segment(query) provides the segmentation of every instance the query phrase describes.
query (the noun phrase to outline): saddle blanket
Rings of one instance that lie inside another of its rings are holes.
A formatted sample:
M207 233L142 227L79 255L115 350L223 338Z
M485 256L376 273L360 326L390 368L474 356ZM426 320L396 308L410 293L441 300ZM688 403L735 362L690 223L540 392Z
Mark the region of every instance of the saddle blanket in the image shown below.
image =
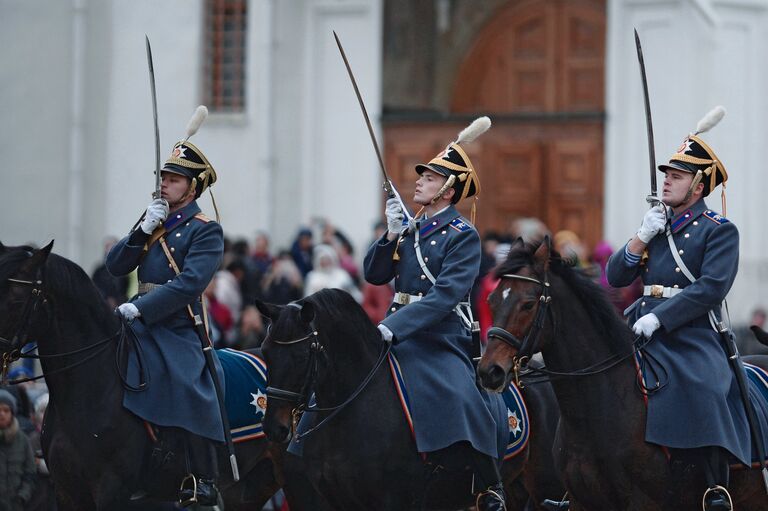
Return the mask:
M509 438L505 453L504 460L510 459L520 453L527 444L529 439L529 418L526 406L519 389L512 382L502 394L507 410ZM413 436L415 437L411 415L411 407L400 366L394 354L389 353L389 364L399 399Z
M225 403L230 424L232 439L236 443L254 439L264 437L263 422L267 404L266 387L267 370L265 362L255 355L245 352L227 348L215 350L225 374Z

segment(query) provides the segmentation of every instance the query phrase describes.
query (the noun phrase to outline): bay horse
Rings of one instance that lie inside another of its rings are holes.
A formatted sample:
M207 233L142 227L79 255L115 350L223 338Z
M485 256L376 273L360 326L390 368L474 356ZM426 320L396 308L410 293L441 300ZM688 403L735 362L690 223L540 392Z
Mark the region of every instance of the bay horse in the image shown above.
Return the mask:
M609 302L603 290L582 272L572 267L551 249L549 238L537 244L527 244L518 239L512 246L507 259L496 271L501 282L489 298L494 318L494 330L489 332L489 342L478 367L478 374L484 387L491 390L499 390L524 363L526 357L540 348L559 404L561 419L555 444L556 462L570 496L572 510L699 510L705 485L704 475L690 474L681 480L679 488L669 488L671 469L665 452L661 447L645 442L646 405L639 388L634 356L634 335ZM768 510L768 499L758 470L732 470L730 488L736 510ZM749 361L766 368L767 357L756 357Z
M471 477L465 465L434 474L436 466L428 463L419 455L389 367L386 358L389 348L360 305L346 292L336 289L325 289L284 307L257 302L260 312L271 320L270 331L262 346L268 368L268 404L264 424L267 437L274 442L288 442L292 437L302 447L308 478L334 510L363 509L388 510L465 508L472 504L470 487ZM521 453L505 462L502 469L509 510L539 509L538 503L547 498L559 499L563 490L554 474L550 451L557 419L551 420L551 411L556 405L550 388L549 406L546 406L547 388L543 387L531 392L531 400L541 400L530 407L532 440ZM299 412L316 413L306 409L313 394L318 415L313 431L296 434L295 428ZM529 459L533 460L527 477L519 477ZM531 445L546 445L536 455L530 456ZM550 423L539 427L533 422L545 417Z
M183 452L163 470L148 472L148 463L153 447L144 422L122 407L124 383L118 355L126 348L126 326L108 307L89 277L78 265L51 252L52 243L41 249L0 246L0 353L3 365L16 359L27 342L36 341L43 372L50 396L41 436L43 450L55 487L59 511L101 511L132 507L128 501L134 492L145 491L151 500L175 500L181 480L186 475ZM235 445L241 477L238 484L233 483L227 457L222 452L220 489L227 510L260 509L278 488L284 473L272 461L281 457L282 447L272 445L264 437ZM292 509L319 509L312 497L306 495L310 485L293 484ZM301 475L301 469L290 468L293 482Z

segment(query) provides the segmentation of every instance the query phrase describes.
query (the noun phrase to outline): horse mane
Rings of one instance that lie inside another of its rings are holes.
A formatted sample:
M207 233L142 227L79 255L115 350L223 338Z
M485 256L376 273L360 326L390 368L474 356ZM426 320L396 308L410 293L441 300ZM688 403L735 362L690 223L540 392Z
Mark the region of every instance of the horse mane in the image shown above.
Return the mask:
M50 253L44 265L43 288L50 294L59 298L59 302L77 303L81 307L85 307L89 315L96 317L101 314L108 313L106 304L97 288L90 278L79 265L57 254ZM34 248L26 245L16 247L5 247L4 251L0 252L0 283L15 274L27 259L33 255Z
M578 301L586 310L588 317L592 318L600 335L610 343L614 343L614 347L619 350L625 349L630 337L630 331L610 301L604 289L594 281L583 269L575 267L572 260L562 258L557 251L552 250L550 254L550 271L562 279L569 288L576 296ZM504 262L499 265L495 271L495 277L500 278L505 274L515 274L525 266L535 267L534 254L543 242L536 242L513 246Z
M317 328L323 331L340 331L348 332L356 336L363 335L366 340L378 340L380 337L377 330L359 303L347 292L340 289L325 288L303 299L315 306Z

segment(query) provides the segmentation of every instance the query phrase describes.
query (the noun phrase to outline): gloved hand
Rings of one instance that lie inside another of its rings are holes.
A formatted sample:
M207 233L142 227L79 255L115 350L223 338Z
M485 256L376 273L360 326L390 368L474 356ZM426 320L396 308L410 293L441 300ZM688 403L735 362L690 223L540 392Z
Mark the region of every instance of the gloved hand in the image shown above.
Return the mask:
M385 216L386 214L388 231L390 234L399 235L403 228L403 220L404 216L402 207L396 198L389 198L386 203Z
M650 240L659 233L663 231L666 225L666 210L664 204L660 204L650 209L645 215L641 226L637 233L638 238L644 243L648 244Z
M118 306L117 310L127 321L131 321L140 316L141 314L137 308L133 303L124 303Z
M157 228L160 223L165 221L169 213L169 206L167 201L161 198L153 200L147 208L144 219L141 223L140 228L147 234L151 234Z
M378 324L378 328L381 334L382 338L385 342L392 342L393 338L393 333L389 328L382 324Z
M632 328L636 335L642 335L647 338L650 339L654 332L661 326L660 322L655 314L649 313L638 319L634 324Z

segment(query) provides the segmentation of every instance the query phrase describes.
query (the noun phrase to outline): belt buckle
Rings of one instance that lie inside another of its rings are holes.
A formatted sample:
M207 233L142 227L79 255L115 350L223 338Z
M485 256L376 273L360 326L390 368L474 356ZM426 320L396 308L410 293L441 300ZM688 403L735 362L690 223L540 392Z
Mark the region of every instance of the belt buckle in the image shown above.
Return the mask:
M402 305L408 305L410 302L410 295L405 293L401 293L399 303Z
M664 286L655 284L657 285L651 285L650 294L651 297L658 298L662 298L663 294Z

